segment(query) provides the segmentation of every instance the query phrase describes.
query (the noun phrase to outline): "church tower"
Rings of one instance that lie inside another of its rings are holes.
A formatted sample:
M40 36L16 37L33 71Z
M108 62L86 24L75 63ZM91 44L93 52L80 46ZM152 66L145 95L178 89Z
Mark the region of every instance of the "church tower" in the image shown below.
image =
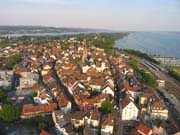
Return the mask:
M87 58L88 54L88 50L86 45L84 43L83 48L82 61L83 65L84 64Z

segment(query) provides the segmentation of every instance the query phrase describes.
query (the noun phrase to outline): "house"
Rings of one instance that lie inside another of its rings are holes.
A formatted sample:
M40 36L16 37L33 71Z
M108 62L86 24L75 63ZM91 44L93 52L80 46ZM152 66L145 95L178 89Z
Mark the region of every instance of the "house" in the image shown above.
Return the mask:
M18 85L17 90L21 90L26 89L33 88L34 84L36 84L39 76L37 76L39 75L31 72L23 72L22 71L21 76L19 80L19 87Z
M55 110L57 109L57 104L55 103L53 103L49 105L38 105L36 106L32 104L27 104L23 105L22 109L21 118L24 119L34 117L38 115L45 115L50 114Z
M71 113L71 123L75 129L77 129L83 127L84 127L85 121L85 117L87 114L87 112L83 111L77 111L73 113Z
M125 83L125 86L124 84L126 91L127 89L127 93L132 97L135 99L137 99L140 95L142 92L140 87L136 86L131 86L127 83Z
M82 73L87 73L87 72L91 67L87 65L82 65Z
M33 88L34 92L38 93L37 94L33 99L35 103L40 104L50 104L51 100L52 102L52 97L51 96L44 87L40 86L37 82L37 84L35 84Z
M124 120L137 120L138 113L139 111L134 102L127 96L125 98L120 101L120 109L121 119Z
M70 114L65 114L64 111L60 110L56 111L53 111L52 114L52 118L55 125L56 130L58 133L59 134L67 135L72 134L73 130L72 132L72 126L70 124L71 118L71 114L69 113Z
M168 119L168 111L169 113L168 109L165 104L161 101L156 101L151 103L150 103L148 107L148 112L150 115L151 119L157 119L158 118L164 120Z
M58 96L58 104L60 109L64 111L65 114L71 111L71 106L72 106L70 101L64 96L66 95L62 95Z
M101 92L105 94L110 94L113 98L114 96L114 80L113 82L110 78L109 81L108 79L102 88L101 87Z
M109 96L105 94L101 94L92 98L88 98L79 100L80 111L81 110L91 110L95 108L100 108L101 107L101 103L105 101L108 97Z
M100 91L102 86L103 86L103 85L105 81L105 79L101 77L97 78L90 78L92 79L88 82L89 86L93 89L91 90L95 90Z
M11 70L1 70L0 73L0 87L1 87L6 90L10 90L12 88L13 76L13 71Z
M150 128L147 126L141 123L140 124L136 126L136 128L131 130L129 134L128 132L128 135L152 135L152 131L151 128Z
M113 134L114 124L114 116L111 114L109 115L105 118L102 120L101 131L101 135L112 135Z
M91 113L90 120L90 124L92 127L96 127L97 128L98 127L100 123L100 119L101 115L100 114L97 110L93 110Z
M59 127L64 127L67 123L67 122L64 117L65 113L61 110L57 110L59 111L53 111L52 114L53 122L54 122L56 126L57 123Z
M102 62L96 62L96 67L95 67L98 72L103 72L104 69L109 68L105 65L107 65L104 61Z
M159 100L158 99L158 98L154 92L153 90L149 89L145 89L143 93L140 95L139 100L139 104L146 105L151 102Z
M152 128L153 130L153 134L162 135L179 135L180 133L180 131L176 128L178 127L173 126L175 125L173 124L169 121L168 120L164 121L163 121L159 119L155 119L153 122Z
M61 134L65 134L65 129L64 128L68 123L69 122L65 119L65 115L63 111L61 110L59 111L53 111L52 114L52 118L56 128Z
M150 128L143 124L139 124L136 128L138 133L140 133L142 135L152 135L152 131L151 128Z
M41 135L51 135L51 134L44 130L42 130L40 134Z
M49 65L47 62L47 64L43 66L43 68L41 72L42 76L47 75L45 74L49 74L48 73L51 69L50 63Z
M97 133L97 131L91 128L87 127L85 127L83 131L83 135L96 135Z
M100 73L95 69L97 68L95 68L91 66L86 72L87 75L90 76L96 76Z

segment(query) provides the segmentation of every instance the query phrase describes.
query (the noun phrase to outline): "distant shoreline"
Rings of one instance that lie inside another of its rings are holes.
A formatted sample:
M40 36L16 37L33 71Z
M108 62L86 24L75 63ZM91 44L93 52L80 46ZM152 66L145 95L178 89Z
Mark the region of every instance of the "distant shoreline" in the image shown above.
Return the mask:
M116 40L116 42L115 47L121 49L131 49L140 51L149 55L149 56L153 56L168 57L180 58L180 52L179 54L180 46L180 32L132 32L122 39Z

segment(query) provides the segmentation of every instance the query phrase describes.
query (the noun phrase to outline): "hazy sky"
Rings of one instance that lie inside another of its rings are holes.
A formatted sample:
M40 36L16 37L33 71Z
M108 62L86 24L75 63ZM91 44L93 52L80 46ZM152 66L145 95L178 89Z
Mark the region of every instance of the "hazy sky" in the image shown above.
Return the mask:
M160 31L180 31L180 0L0 0L0 25L39 25L46 26L69 27L97 28L111 29L116 30L126 30L133 31L131 30L143 31Z

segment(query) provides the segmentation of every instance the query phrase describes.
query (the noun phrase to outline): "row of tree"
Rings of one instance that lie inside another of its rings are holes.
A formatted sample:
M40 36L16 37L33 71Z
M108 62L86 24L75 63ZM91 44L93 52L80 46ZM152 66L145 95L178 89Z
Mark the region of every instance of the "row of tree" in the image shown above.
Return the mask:
M177 67L173 66L169 66L165 68L167 69L169 74L173 77L180 82L180 72L177 72L180 71L180 66L175 66ZM178 71L176 71L177 69Z
M157 87L157 84L156 79L151 73L147 73L144 69L140 69L137 61L131 58L130 60L129 58L129 63L133 68L136 73L140 75L140 78L138 75L137 78L141 83L144 83L152 87Z
M141 51L130 49L123 49L123 51L128 52L126 53L131 54L137 56L141 58L144 58L154 63L158 64L160 63L153 58L147 54L146 53L142 53Z

